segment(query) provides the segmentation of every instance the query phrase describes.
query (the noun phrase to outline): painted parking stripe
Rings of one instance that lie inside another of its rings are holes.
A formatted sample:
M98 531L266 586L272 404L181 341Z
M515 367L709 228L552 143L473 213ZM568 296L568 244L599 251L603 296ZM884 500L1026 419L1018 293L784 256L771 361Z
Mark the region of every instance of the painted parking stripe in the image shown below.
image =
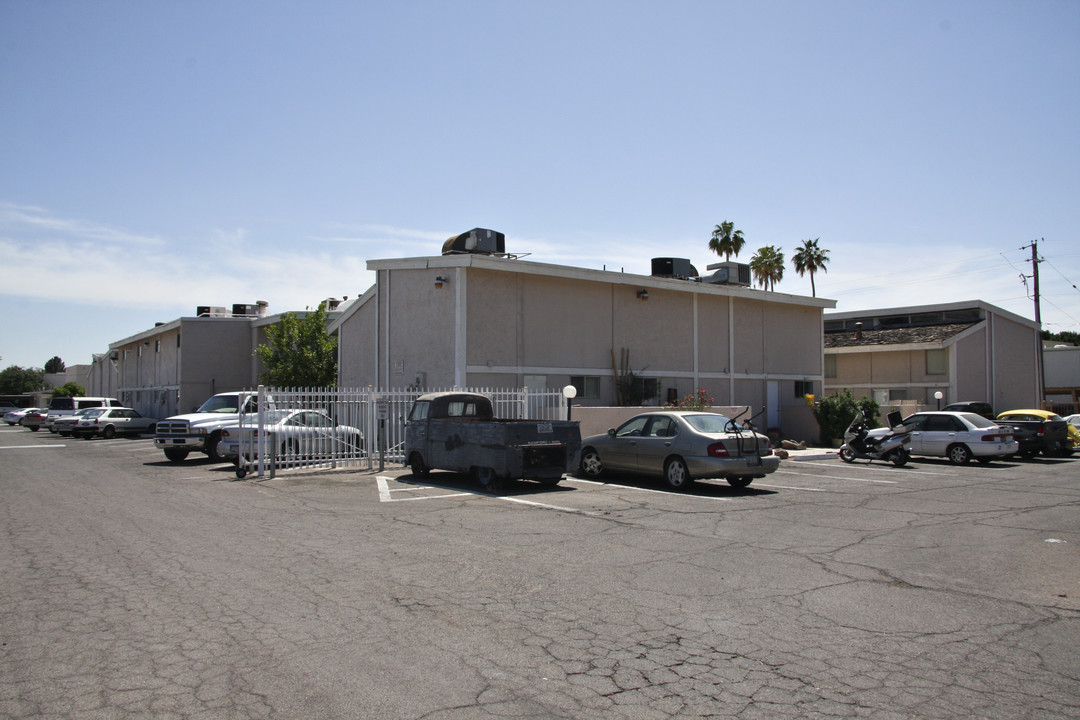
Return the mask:
M66 444L58 444L54 445L33 445L11 446L0 446L0 450L25 449L44 449L63 448L67 447Z
M566 481L570 482L622 489L661 494L670 496L674 494L682 494L669 489L658 489L636 486L629 486L615 483L611 483L577 478L567 478ZM700 495L693 496L708 499L724 501L732 500L728 497Z
M861 478L856 478L826 475L818 475L808 476L803 473L788 471L782 471L778 470L775 474L781 474L794 475L802 477L813 477L813 479L832 479L844 481L872 483L885 484L898 484L898 481Z
M423 500L436 500L454 497L468 496L489 497L493 499L563 512L593 516L599 515L599 512L585 510L507 496L503 496L477 491L467 491L421 497L415 497L396 499L392 497L391 493L411 490L415 488L390 488L389 481L394 480L400 483L411 485L417 488L432 488L444 490L456 490L450 487L428 482L420 482L385 476L376 476L381 502L399 502Z

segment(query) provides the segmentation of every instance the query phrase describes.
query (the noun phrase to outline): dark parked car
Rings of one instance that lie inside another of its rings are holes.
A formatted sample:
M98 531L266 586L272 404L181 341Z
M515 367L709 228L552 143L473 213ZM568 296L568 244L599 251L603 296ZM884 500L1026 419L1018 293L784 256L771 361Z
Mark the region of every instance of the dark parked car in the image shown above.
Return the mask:
M961 402L952 403L941 409L941 411L974 413L992 421L996 419L991 403L980 401L963 401Z
M1037 409L1020 409L1002 412L997 419L999 425L1012 427L1016 439L1019 443L1019 453L1022 457L1030 458L1041 452L1044 456L1055 457L1070 456L1073 452L1072 442L1068 434L1068 423L1061 417L1051 412Z

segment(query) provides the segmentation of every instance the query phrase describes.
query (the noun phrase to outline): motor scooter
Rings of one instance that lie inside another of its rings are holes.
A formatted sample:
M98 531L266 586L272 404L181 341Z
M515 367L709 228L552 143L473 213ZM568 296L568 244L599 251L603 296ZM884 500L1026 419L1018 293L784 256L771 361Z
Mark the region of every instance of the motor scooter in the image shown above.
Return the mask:
M859 411L845 432L845 441L839 451L840 459L851 464L855 459L880 460L893 463L897 467L903 467L910 458L909 449L904 445L910 445L911 440L910 433L900 422L900 412L889 413L890 432L880 436L871 436L863 412Z

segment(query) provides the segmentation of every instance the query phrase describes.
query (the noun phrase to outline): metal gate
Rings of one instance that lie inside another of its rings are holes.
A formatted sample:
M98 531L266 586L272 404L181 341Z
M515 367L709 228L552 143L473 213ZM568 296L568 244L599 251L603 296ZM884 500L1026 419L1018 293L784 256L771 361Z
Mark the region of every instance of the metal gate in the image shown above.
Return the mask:
M423 394L441 390L316 388L281 388L258 386L258 411L240 416L238 476L256 472L260 477L290 470L373 469L377 463L404 463L405 421L415 399ZM448 388L444 390L481 393L491 400L496 417L504 419L566 420L566 401L560 389L535 390L526 388Z

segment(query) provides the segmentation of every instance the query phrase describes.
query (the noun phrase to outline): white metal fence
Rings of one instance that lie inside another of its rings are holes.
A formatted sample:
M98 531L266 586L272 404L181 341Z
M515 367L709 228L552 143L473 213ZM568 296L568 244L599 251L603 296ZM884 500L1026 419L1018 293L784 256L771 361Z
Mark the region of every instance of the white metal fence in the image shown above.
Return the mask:
M259 412L241 415L238 475L256 472L261 476L287 470L352 468L369 470L379 463L404 463L405 422L414 400L421 395L439 390L353 388L278 388L259 386ZM446 388L441 390L481 393L492 401L495 417L505 419L566 420L567 403L560 389L533 389L525 388Z

